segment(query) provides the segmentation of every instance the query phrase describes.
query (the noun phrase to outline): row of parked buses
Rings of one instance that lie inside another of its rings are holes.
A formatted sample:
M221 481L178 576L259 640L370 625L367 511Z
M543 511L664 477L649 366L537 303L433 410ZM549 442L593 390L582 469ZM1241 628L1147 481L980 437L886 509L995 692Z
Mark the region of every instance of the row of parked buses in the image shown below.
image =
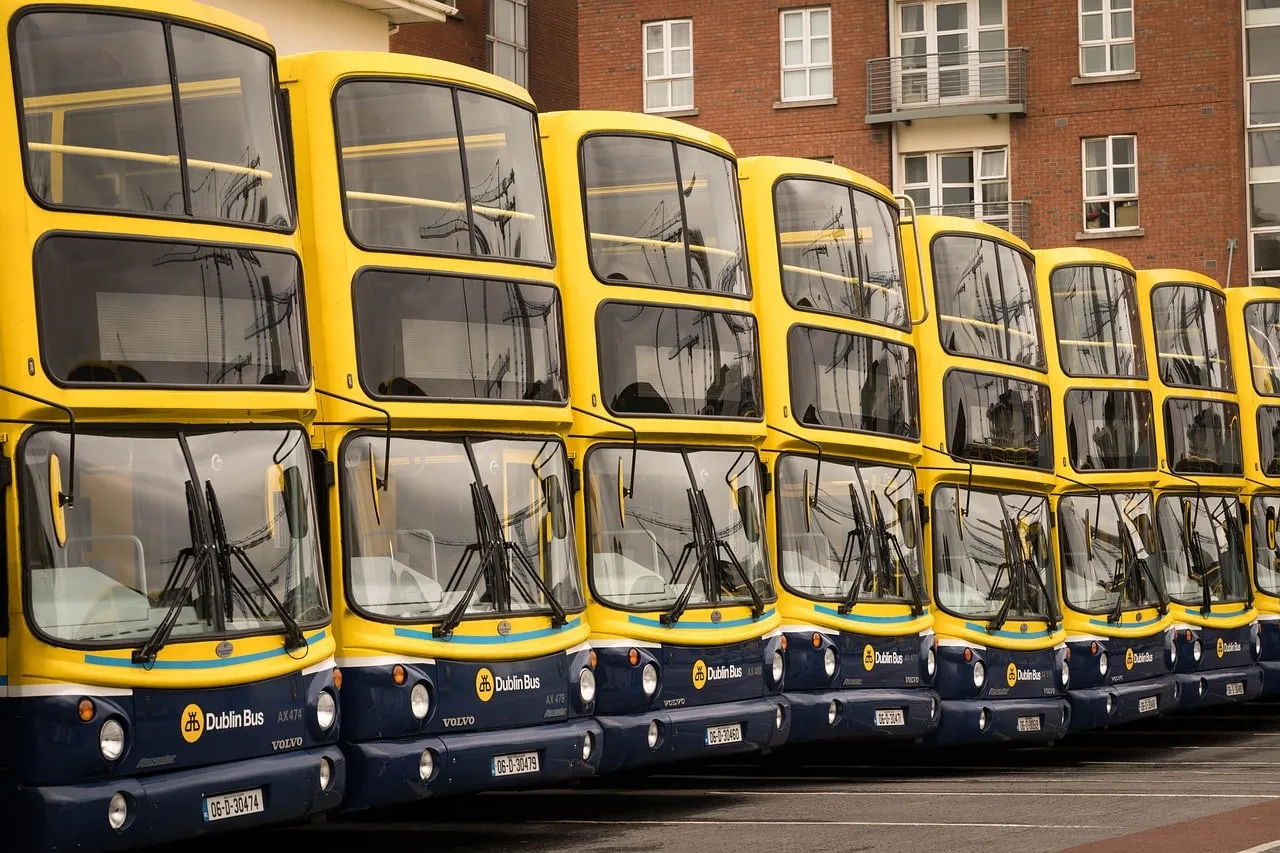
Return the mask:
M13 110L0 109L3 269L10 299L0 327L0 478L6 570L0 574L0 803L28 849L103 851L452 793L544 784L673 761L808 741L896 737L939 743L1054 740L1069 732L1280 690L1280 294L1176 270L1137 271L1120 256L1081 248L1036 251L989 223L916 215L877 183L837 166L780 157L736 158L722 138L661 117L592 111L538 115L523 89L457 65L389 54L322 52L277 60L260 28L187 0L3 0Z

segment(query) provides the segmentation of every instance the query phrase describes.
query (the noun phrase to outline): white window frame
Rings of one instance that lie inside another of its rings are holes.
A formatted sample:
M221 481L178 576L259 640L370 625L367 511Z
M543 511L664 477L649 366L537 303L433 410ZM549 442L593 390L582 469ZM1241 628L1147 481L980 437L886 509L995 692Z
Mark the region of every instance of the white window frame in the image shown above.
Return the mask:
M903 153L899 155L897 183L900 195L908 195L911 191L923 189L929 192L928 211L946 215L961 216L989 223L1009 231L1015 223L1012 204L1009 145L964 149L949 149ZM940 159L947 157L968 157L973 165L973 182L965 184L943 184ZM906 179L906 160L920 157L927 157L926 182L909 184ZM970 187L973 201L968 203L956 202L944 204L942 196L946 187ZM999 153L1003 155L1002 168L998 173L983 174L984 154ZM985 201L984 187L1001 185L1005 187L1005 200Z
M815 6L779 11L779 56L780 62L779 93L780 101L790 103L814 100L828 100L834 97L833 42L833 17L831 6ZM787 72L803 71L805 79L805 95L787 97L784 82ZM814 93L812 80L814 71L827 70L831 75L831 91ZM790 65L786 64L786 45L797 40L802 44L802 59L800 64ZM816 13L825 13L827 18L827 35L813 36L811 29L811 18ZM813 62L811 56L812 43L816 39L825 39L827 43L827 60L823 62ZM787 38L786 33L786 19L798 15L802 22L800 38Z
M1253 163L1253 133L1280 133L1280 121L1253 122L1252 117L1254 84L1280 84L1280 75L1249 74L1248 33L1249 29L1280 27L1280 9L1249 9L1246 2L1244 16L1244 28L1241 60L1244 84L1246 194L1245 205L1248 234L1248 284L1280 284L1280 266L1258 270L1259 263L1256 242L1257 237L1280 239L1280 225L1254 225L1254 187L1280 183L1280 165L1255 167Z
M1114 134L1109 136L1087 137L1081 139L1082 201L1082 230L1086 233L1100 233L1120 231L1131 231L1141 227L1141 214L1137 134ZM1104 204L1109 206L1109 225L1105 228L1088 228L1088 209L1089 204ZM1087 143L1106 140L1106 165L1092 167L1088 166L1085 152ZM1122 225L1115 224L1118 205L1130 201L1138 203L1139 218L1137 223ZM1132 168L1134 175L1132 193L1117 193L1114 188L1115 172L1117 168ZM1131 139L1133 144L1133 163L1114 163L1114 141L1119 139ZM1106 195L1092 196L1088 195L1088 173L1106 170Z
M642 28L642 58L644 113L662 113L686 111L695 109L693 62L693 23L691 17L646 22ZM689 73L672 74L672 48L671 30L673 25L684 25L688 27L689 37ZM649 89L651 83L663 83L667 92L667 106L651 106L649 102ZM689 80L689 103L676 104L673 97L674 82ZM649 75L649 59L651 55L661 55L663 74ZM661 31L662 43L660 48L651 50L648 45L650 31Z
M1079 72L1082 77L1101 77L1135 73L1137 69L1135 33L1136 22L1134 5L1136 0L1098 0L1101 4L1101 10L1085 11L1085 0L1078 0L1078 32L1079 48L1078 52ZM1133 46L1134 50L1133 68L1113 68L1113 47L1126 44ZM1106 59L1105 71L1086 71L1084 55L1087 48L1103 48ZM1099 40L1086 41L1084 31L1086 18L1101 17L1103 24L1103 37ZM1116 37L1112 34L1114 15L1129 15L1129 37Z
M488 0L486 30L486 62L488 72L509 79L498 73L494 59L496 46L501 45L513 49L515 53L515 78L510 81L522 87L528 87L528 0ZM509 40L496 36L495 28L499 6L510 7L513 11L515 31L514 40Z
M894 99L897 106L926 106L933 104L976 102L986 100L1002 101L1010 96L1008 62L1008 3L1000 0L1000 19L998 23L982 23L982 1L978 0L899 0L893 7L893 53L900 63L894 75ZM938 6L964 4L967 8L965 29L939 31L937 25ZM903 30L903 9L916 6L921 7L923 29L908 31ZM965 37L965 49L961 55L940 51L939 38ZM902 47L907 40L924 42L924 54L905 54Z

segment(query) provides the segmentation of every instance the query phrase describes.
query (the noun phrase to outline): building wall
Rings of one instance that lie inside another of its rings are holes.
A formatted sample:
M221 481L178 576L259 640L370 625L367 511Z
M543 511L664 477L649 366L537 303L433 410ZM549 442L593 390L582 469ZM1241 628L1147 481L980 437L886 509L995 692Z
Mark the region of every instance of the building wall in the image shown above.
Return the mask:
M281 55L321 49L338 49L388 51L389 26L386 17L337 0L202 0L210 5L238 14L263 25Z

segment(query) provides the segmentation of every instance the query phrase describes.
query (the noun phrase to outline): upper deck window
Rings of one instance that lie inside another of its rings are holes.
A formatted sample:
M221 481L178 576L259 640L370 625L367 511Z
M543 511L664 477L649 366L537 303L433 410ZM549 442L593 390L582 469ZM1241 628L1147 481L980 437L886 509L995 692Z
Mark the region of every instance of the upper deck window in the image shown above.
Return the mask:
M122 213L171 215L288 229L293 226L274 98L276 87L272 56L264 50L208 31L130 15L62 11L28 13L19 19L14 35L28 186L37 200L49 206Z
M1172 398L1165 402L1165 423L1168 463L1173 472L1181 474L1199 474L1240 475L1242 471L1242 443L1239 426L1239 408L1235 403L1189 398Z
M789 304L798 309L836 314L896 327L907 327L909 318L902 276L897 211L886 201L847 185L818 180L784 179L775 186L775 203L783 292Z
M1250 303L1245 309L1244 315L1254 387L1259 395L1280 396L1280 301L1268 300Z
M626 135L595 135L583 140L581 158L591 265L598 279L610 283L693 289L740 296L750 295L734 161L724 155L671 139Z
M944 387L944 401L948 448L952 454L973 461L1053 470L1052 439L1050 428L1050 392L1047 386L992 374L953 370L947 374Z
M48 376L56 382L93 385L111 383L193 386L307 386L310 378L300 269L296 257L286 253L233 247L62 235L42 239L35 255L35 278L41 353Z
M470 279L421 273L368 270L358 274L353 291L361 382L371 396L496 401L565 402L567 393L562 351L562 329L558 293L552 286L497 280Z
M544 184L533 109L493 95L429 83L381 80L354 80L340 84L334 99L346 215L351 239L366 249L428 254L458 254L546 263L551 260Z
M661 415L681 417L761 418L758 344L754 317L746 314L634 303L609 302L600 307L596 319L601 388L608 410L615 415Z
M1073 389L1066 392L1064 399L1066 424L1067 452L1074 471L1095 472L1109 470L1154 470L1156 466L1152 399L1149 392L1123 389Z
M1145 378L1147 374L1141 325L1139 320L1135 276L1114 268L1099 266L1058 267L1051 275L1053 309L1062 369L1068 376Z
M1280 406L1259 406L1257 412L1257 421L1259 464L1261 473L1269 477L1280 477Z
M1234 390L1234 380L1229 356L1225 298L1205 287L1189 284L1161 284L1152 291L1152 312L1160 378L1166 385L1229 391Z
M1045 363L1037 312L1033 260L1022 252L989 238L963 235L944 235L936 238L932 245L933 272L942 345L949 353L1044 369Z
M795 325L788 334L788 371L790 378L791 407L798 421L807 426L881 434L910 439L919 437L915 352L910 347L871 337Z

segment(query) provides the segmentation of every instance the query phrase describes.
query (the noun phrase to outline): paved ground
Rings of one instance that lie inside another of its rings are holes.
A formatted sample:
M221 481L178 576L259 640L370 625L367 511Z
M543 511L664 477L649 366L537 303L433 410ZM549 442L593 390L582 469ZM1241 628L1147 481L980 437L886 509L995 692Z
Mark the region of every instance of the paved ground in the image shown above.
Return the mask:
M610 853L793 851L891 851L895 853L967 853L1065 851L1076 853L1136 853L1147 850L1186 853L1280 853L1280 702L1171 718L1064 740L1050 748L936 751L910 748L793 748L768 756L673 768L645 777L608 779L577 788L441 800L362 817L358 822L328 823L299 829L235 835L162 852L226 851L231 845L282 846L311 853L443 853L505 850Z

